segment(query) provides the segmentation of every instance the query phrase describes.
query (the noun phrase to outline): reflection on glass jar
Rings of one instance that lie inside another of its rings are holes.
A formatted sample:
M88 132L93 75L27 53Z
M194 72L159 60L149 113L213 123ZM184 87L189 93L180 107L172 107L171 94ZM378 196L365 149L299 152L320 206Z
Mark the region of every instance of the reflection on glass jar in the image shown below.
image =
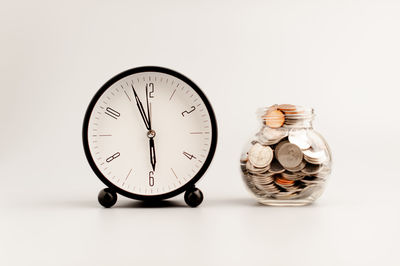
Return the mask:
M331 152L328 145L322 136L313 129L312 122L314 115L314 109L288 104L282 104L260 109L258 114L262 121L262 126L260 130L247 146L241 157L241 169L245 183L261 204L269 205L286 206L306 205L311 203L321 196L326 182L331 170Z

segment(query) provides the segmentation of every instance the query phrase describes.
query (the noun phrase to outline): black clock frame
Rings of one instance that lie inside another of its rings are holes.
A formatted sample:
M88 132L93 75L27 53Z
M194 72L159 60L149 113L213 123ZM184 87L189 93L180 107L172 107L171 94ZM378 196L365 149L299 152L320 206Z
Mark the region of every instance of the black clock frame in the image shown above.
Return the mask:
M216 150L217 142L217 124L214 112L210 103L205 95L195 83L185 76L173 70L167 68L155 66L143 66L130 69L118 74L105 83L97 92L92 99L85 114L82 133L83 143L85 154L90 166L99 179L108 187L117 193L129 198L137 200L161 200L173 197L185 191L192 189L204 174L210 165ZM204 103L209 113L212 130L210 150L202 167L194 177L188 182L185 185L167 193L156 195L142 195L129 192L118 187L108 180L97 167L90 152L88 140L88 128L90 117L96 103L104 92L117 81L127 76L138 73L142 73L143 72L157 72L171 75L187 83L197 93Z

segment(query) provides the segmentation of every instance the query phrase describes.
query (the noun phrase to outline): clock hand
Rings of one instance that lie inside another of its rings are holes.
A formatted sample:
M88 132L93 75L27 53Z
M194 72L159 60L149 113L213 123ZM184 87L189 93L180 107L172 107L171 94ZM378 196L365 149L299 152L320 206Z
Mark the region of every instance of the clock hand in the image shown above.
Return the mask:
M152 130L151 121L151 113L149 109L149 105L148 92L148 87L146 84L146 95L147 111L147 116L148 120L149 130Z
M135 90L133 85L131 85L132 88L134 93L137 105L138 108L144 122L147 129L150 130L150 123L146 115L145 111L141 102ZM146 93L147 95L147 90Z
M152 136L149 140L150 152L150 160L153 170L154 171L155 171L156 161L156 155L155 150L154 139Z
M150 109L149 106L148 91L148 87L146 85L146 96L147 110L147 114L149 125L149 130L148 135L149 139L150 155L150 160L153 170L154 171L155 171L156 159L155 146L154 142L155 132L156 131L152 130L151 119L151 103L150 105Z

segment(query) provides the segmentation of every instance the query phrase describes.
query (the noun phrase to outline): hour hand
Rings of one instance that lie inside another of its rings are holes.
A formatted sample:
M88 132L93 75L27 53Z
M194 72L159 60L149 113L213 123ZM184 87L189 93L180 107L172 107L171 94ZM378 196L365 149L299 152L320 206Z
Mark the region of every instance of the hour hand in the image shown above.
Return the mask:
M150 130L150 123L147 117L141 101L140 100L137 94L133 85L131 85L135 98L137 105L137 106L139 110L143 120L147 129Z
M152 167L153 171L155 171L156 161L156 157L154 141L153 137L152 136L149 140L150 148L150 160Z

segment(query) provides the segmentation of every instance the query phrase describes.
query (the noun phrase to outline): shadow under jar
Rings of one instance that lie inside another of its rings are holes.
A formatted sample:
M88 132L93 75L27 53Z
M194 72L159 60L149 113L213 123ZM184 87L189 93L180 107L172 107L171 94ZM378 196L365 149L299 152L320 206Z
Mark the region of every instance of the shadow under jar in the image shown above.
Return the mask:
M315 201L322 193L331 170L331 152L329 146L322 136L313 129L314 109L300 106L287 104L282 104L259 109L258 114L262 122L261 129L245 148L240 160L243 179L250 190L260 203L267 205L284 206L293 206L306 205Z

